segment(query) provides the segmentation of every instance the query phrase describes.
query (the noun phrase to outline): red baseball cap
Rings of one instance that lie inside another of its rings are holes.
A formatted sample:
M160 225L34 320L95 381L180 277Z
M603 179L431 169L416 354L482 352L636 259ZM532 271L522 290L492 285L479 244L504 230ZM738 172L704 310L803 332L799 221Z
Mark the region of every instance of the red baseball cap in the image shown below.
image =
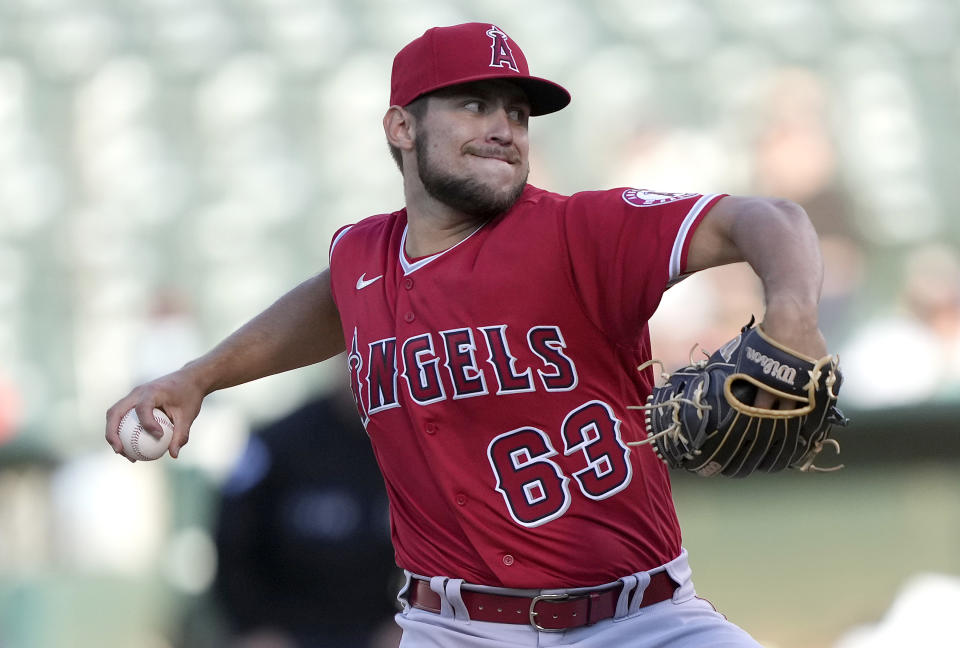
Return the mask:
M441 88L463 83L488 79L505 79L514 82L524 90L531 104L531 115L541 115L559 111L571 101L570 93L561 86L545 79L531 76L525 56L518 45L496 26L488 23L466 23L452 26L432 28L406 46L395 56L392 69L390 105L405 106L421 95Z

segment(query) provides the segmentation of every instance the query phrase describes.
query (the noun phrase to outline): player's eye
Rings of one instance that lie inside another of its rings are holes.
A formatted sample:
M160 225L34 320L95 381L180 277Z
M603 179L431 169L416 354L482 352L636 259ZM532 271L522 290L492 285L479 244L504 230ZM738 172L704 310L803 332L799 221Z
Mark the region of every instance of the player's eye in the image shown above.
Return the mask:
M521 106L507 107L507 115L509 120L523 128L527 128L530 115L530 110L528 106L520 105Z
M464 108L471 112L479 113L483 112L485 106L483 102L479 100L470 100L464 103Z

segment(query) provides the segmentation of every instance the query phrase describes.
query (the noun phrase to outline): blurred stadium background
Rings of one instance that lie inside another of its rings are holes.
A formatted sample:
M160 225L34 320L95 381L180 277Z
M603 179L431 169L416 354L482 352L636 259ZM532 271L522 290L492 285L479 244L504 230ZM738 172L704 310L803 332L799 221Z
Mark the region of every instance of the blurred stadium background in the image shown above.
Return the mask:
M533 121L532 183L561 192L626 185L660 190L771 194L804 204L822 236L827 264L822 325L845 370L844 401L855 423L840 436L847 470L827 475L783 475L736 482L676 477L675 490L699 591L771 648L892 646L906 623L911 645L956 646L956 633L945 634L960 576L960 253L960 161L960 4L955 0L545 0L472 2L345 0L0 0L0 647L226 646L225 630L210 589L218 563L210 529L218 492L254 426L282 416L310 396L335 386L344 370L338 361L212 395L180 460L128 465L103 444L103 411L138 382L167 372L206 349L299 281L324 267L331 233L339 226L401 205L400 185L381 132L393 53L431 25L477 20L494 21L523 46L534 73L561 81L575 97L569 110ZM656 354L673 367L685 362L692 342L715 347L762 307L758 286L743 267L731 267L694 277L670 291L652 325Z

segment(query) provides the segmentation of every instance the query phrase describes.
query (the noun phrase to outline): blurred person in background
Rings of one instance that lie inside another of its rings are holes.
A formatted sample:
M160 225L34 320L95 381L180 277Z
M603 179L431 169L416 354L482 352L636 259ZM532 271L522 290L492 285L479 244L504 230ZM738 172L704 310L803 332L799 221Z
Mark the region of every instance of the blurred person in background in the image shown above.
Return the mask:
M774 70L770 75L756 114L751 115L757 129L754 140L752 185L762 194L780 196L798 203L806 209L820 236L851 235L850 198L837 173L838 160L836 147L829 125L829 94L821 77L811 70L799 67L785 67Z
M218 572L215 584L216 597L232 631L231 645L248 647L331 648L386 648L397 645L399 632L391 617L396 611L395 591L401 579L395 564L390 537L386 494L363 427L358 420L348 384L312 400L283 418L262 427L251 436L246 449L222 490L216 526Z
M199 353L201 348L201 336L196 310L189 296L183 291L171 286L159 285L154 288L148 303L147 315L134 348L133 366L136 381L147 380L151 376L161 375L171 371Z
M929 400L956 398L960 391L960 256L952 246L932 242L911 251L904 260L896 289L894 307L879 316L872 318L853 331L846 345L841 350L846 366L851 402L864 407L896 407ZM919 371L911 371L907 381L892 380L885 363L891 350L909 350L912 366L923 368Z
M852 318L857 314L852 298L861 287L865 254L863 244L854 224L852 213L852 196L837 171L839 163L835 139L831 132L829 118L831 98L823 78L810 69L789 66L775 69L770 76L756 115L750 115L756 122L753 156L753 184L761 194L780 196L798 203L810 216L820 238L824 258L825 274L820 310L820 327L829 339L836 339L850 328Z
M14 383L10 380L0 370L0 445L16 437L21 420L23 407L21 393Z

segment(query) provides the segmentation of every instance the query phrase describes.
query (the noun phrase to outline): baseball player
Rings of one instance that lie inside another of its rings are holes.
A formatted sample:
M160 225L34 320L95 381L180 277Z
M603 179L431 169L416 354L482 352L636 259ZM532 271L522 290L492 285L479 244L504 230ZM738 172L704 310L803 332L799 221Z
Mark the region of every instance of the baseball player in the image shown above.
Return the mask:
M179 370L135 389L107 412L106 439L118 453L117 423L125 411L136 406L142 421L153 406L165 409L176 425L170 455L178 456L207 393L323 360L344 351L353 394L388 490L396 561L408 573L398 616L404 648L536 646L627 647L757 646L754 640L696 596L665 469L648 445L628 447L629 442L644 439L643 418L626 406L643 402L653 386L652 371L635 369L651 357L647 323L667 287L692 271L747 260L765 285L766 310L762 326L771 336L815 358L827 350L816 320L822 269L816 234L801 207L783 200L623 188L564 196L528 185L528 118L561 110L571 99L566 89L530 74L522 49L496 25L473 23L428 30L397 53L393 66L390 103L383 120L386 137L401 170L406 207L341 228L331 241L328 269L300 284L208 353Z

